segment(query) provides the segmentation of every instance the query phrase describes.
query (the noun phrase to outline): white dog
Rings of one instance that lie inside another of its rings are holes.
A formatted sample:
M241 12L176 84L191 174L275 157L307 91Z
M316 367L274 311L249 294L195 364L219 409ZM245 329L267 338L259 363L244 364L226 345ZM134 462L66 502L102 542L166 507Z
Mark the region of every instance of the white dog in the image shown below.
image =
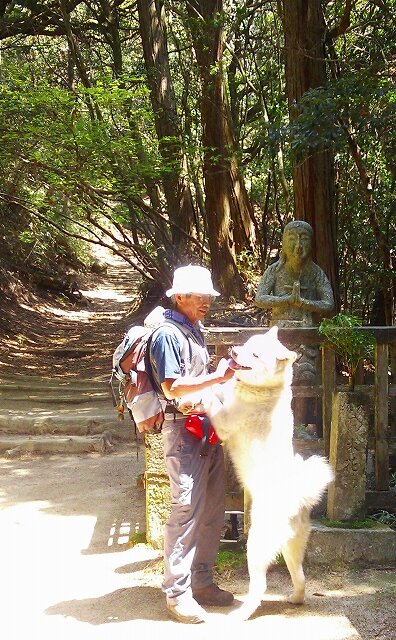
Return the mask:
M250 582L247 600L235 614L246 621L260 604L266 588L266 577L267 569L278 553L282 553L291 576L293 591L289 601L296 604L303 603L305 594L305 580L302 564L310 530L310 510L320 499L332 477L331 468L323 458L314 456L305 461L293 452L292 440L293 432L293 417L291 407L292 366L297 355L279 343L276 326L266 333L253 336L242 346L233 348L231 352L232 359L228 365L235 369L234 378L221 386L219 401L213 403L208 410L217 433L227 447L240 480L251 498L250 526L247 544L247 558Z

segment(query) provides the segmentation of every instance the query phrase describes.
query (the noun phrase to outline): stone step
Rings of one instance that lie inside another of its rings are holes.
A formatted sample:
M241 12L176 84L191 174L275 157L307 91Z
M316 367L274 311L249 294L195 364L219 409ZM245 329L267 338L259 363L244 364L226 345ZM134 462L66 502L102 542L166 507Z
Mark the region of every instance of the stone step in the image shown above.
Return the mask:
M31 435L50 434L85 435L99 434L110 427L121 434L125 434L125 438L130 438L134 432L134 425L127 412L124 420L120 421L116 411L113 407L105 408L77 406L69 409L54 407L39 408L35 407L25 411L22 407L11 410L0 410L0 433L13 434L27 434Z
M69 455L84 454L96 452L101 454L110 453L126 447L134 449L134 441L126 442L120 435L113 430L106 430L104 433L90 436L69 436L65 437L50 435L43 436L13 435L5 435L0 433L0 457L9 458L15 458L27 455L60 454Z
M68 380L52 378L20 377L11 379L0 377L0 393L14 393L20 391L25 391L56 392L74 391L79 390L82 392L99 392L107 389L110 374L103 379L84 379Z
M8 383L0 383L0 410L12 410L16 409L25 411L31 407L47 405L56 405L63 406L71 405L72 410L75 405L88 405L93 408L97 406L106 405L110 408L113 404L109 386L108 383L101 382L94 385L77 383L65 385L66 384L57 385L53 383L49 384L44 381L41 383L36 381L33 383L14 384ZM114 384L114 390L117 395L118 386Z
M99 404L105 404L112 405L112 400L109 392L85 393L81 393L77 392L73 393L49 395L36 392L32 393L27 392L25 393L21 391L13 394L6 394L0 393L0 405L1 409L13 409L21 406L25 404L29 406L40 406L46 404L50 405L55 404L77 405L82 404L88 404L91 406L96 406Z
M13 449L6 440L12 437L24 438L26 448L36 447L51 450L65 446L68 451L88 451L95 447L100 449L102 433L111 431L118 440L131 443L135 437L134 425L127 411L124 420L119 420L117 411L113 404L107 380L96 380L52 378L24 375L10 377L2 375L0 379L0 437L6 439L3 449ZM114 387L117 391L117 382Z

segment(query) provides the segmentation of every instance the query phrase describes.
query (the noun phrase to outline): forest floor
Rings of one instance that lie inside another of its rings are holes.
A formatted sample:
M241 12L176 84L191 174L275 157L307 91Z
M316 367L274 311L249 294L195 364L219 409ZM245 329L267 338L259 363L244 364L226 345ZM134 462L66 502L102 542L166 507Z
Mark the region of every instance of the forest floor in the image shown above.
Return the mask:
M162 560L160 553L143 544L130 545L129 540L134 533L144 531L144 492L138 480L144 465L142 451L138 456L134 442L118 443L110 454L90 453L82 455L25 455L18 459L0 458L0 507L1 627L4 636L13 640L27 638L46 640L51 638L116 639L162 636L204 638L216 633L239 640L246 631L252 636L325 640L396 640L396 579L394 567L307 566L307 604L297 607L286 603L291 581L284 566L274 566L269 573L269 588L261 607L247 623L236 623L226 614L237 608L246 596L248 582L247 565L218 575L220 585L233 591L236 597L235 606L223 610L211 608L208 624L187 627L168 619L161 590ZM111 354L128 324L128 314L133 304L138 279L117 260L105 257L109 263L107 274L89 279L82 286L83 300L75 305L54 297L41 298L20 290L18 306L5 299L0 328L0 379L13 380L26 375L43 380L107 380Z

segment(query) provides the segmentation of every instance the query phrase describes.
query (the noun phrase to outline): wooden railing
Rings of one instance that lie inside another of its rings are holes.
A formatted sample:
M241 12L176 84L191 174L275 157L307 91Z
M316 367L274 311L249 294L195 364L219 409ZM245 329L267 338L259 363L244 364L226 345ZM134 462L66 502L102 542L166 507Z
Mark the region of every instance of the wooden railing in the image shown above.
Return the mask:
M396 375L396 326L391 327L359 327L358 331L371 332L376 340L375 357L374 362L375 370L373 384L358 385L356 389L368 395L372 402L374 421L375 481L376 491L387 491L389 487L389 447L396 446L396 409L395 405L396 385L389 382L389 371L391 367L394 379ZM278 334L280 341L286 345L315 345L321 348L322 356L318 374L318 384L313 386L293 386L293 397L314 398L322 398L322 421L324 454L328 456L330 441L332 396L334 391L347 388L336 384L336 363L334 350L326 346L322 346L322 338L315 328L280 328ZM227 357L229 346L243 344L251 335L268 332L268 327L208 327L205 335L208 346L214 347L216 358ZM389 425L389 404L390 400L393 407L391 414L393 424Z

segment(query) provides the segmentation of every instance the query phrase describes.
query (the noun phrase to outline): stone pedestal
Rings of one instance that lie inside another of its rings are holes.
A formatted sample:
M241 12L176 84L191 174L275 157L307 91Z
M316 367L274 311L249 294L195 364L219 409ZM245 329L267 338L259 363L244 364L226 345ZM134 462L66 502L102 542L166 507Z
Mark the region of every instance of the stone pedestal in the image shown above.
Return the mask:
M366 471L366 448L368 432L368 414L363 394L344 391L346 392L334 392L333 397L329 460L335 474L335 479L328 488L327 517L332 520L349 520L363 518L365 513Z
M329 567L336 567L341 565L368 566L396 566L396 536L394 531L388 527L369 529L330 528L314 522L306 550L305 563L309 565L325 565Z
M146 541L155 549L163 549L163 530L170 511L170 494L169 481L165 466L163 452L163 445L161 435L145 435L145 441L146 445L145 452L145 480L146 502Z
M317 374L318 368L317 364L318 360L319 352L318 348L307 345L291 345L289 348L297 353L298 357L293 366L293 386L315 386L318 382L318 378ZM312 397L300 397L298 396L293 398L292 403L294 421L294 425L309 424L317 425L319 418L318 414L317 399Z

